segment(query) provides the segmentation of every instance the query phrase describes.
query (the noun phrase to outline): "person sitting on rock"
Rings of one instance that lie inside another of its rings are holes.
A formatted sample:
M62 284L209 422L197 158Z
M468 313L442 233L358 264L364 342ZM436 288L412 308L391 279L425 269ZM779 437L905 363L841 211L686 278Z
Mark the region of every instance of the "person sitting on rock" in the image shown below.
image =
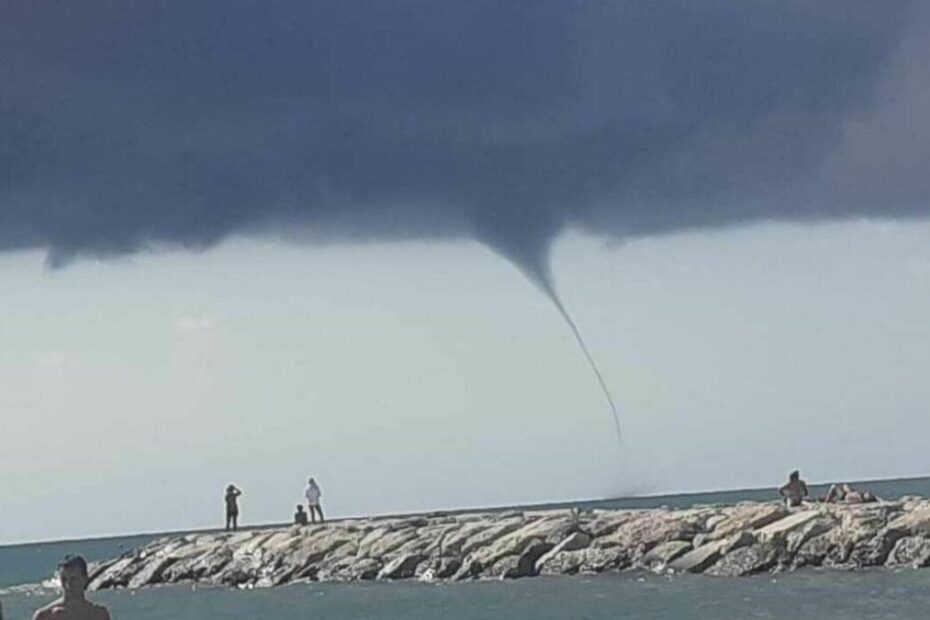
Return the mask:
M787 483L783 485L778 489L779 495L785 498L786 504L789 507L801 506L803 500L809 496L809 491L805 482L800 477L799 471L795 470L789 474L789 479Z
M109 612L105 607L92 603L85 598L86 589L89 583L89 578L87 564L82 556L67 556L58 566L58 576L62 591L61 598L38 610L33 616L33 620L50 620L58 618L80 620L110 620Z
M296 512L294 515L294 524L299 525L308 525L308 515L301 504L296 505Z

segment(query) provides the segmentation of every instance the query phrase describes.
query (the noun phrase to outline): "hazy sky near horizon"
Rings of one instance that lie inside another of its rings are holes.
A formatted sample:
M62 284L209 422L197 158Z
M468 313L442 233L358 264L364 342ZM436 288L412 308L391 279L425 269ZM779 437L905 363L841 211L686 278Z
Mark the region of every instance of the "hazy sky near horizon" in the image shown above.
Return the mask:
M928 397L928 226L930 211L930 5L911 0L562 2L400 0L388 3L325 1L6 2L0 10L0 542L215 525L223 486L241 484L246 522L287 518L309 473L321 479L327 511L335 515L771 484L796 465L820 480L922 473ZM620 406L626 442L619 450L602 393L553 303L559 296L574 315Z
M817 226L771 225L646 239L612 248L595 238L569 233L555 246L555 282L584 331L621 408L627 442L618 450L607 409L587 366L552 304L512 266L476 243L369 244L321 248L238 237L202 254L168 251L109 261L84 261L50 272L38 251L0 256L0 278L9 293L0 300L0 407L5 425L0 436L0 540L6 542L98 534L213 526L222 515L221 490L231 481L244 487L243 516L246 523L287 519L309 473L321 480L328 513L342 515L775 484L794 466L816 481L925 474L924 438L930 430L930 323L930 222L856 222Z

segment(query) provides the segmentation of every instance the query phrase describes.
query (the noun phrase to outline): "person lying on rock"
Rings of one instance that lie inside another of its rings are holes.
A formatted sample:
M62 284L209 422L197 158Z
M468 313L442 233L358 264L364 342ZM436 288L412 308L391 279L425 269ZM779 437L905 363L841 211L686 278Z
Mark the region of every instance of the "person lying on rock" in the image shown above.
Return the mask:
M854 489L850 484L845 483L841 485L832 484L825 496L822 501L829 503L843 503L854 504L867 503L876 501L875 495L867 491L861 491Z
M51 620L55 619L70 620L110 620L110 614L105 607L92 603L85 598L85 594L89 581L87 564L82 556L67 556L58 566L58 576L62 591L62 597L35 612L32 620Z
M826 494L821 498L824 503L836 503L844 501L846 494L846 490L850 486L846 484L841 485L837 484L831 484Z
M294 515L294 524L299 525L308 525L308 515L301 504L296 505L296 512Z
M789 474L789 479L787 483L781 486L778 490L779 495L785 498L786 504L789 507L801 506L803 500L809 496L809 491L805 481L800 478L799 470L795 470Z

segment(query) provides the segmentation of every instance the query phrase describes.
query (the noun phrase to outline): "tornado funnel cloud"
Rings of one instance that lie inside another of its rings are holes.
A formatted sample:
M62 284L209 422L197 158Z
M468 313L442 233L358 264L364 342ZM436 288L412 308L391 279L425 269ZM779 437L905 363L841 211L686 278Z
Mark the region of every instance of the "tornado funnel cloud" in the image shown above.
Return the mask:
M519 231L518 235L504 236L499 235L500 227L487 225L487 219L476 223L475 238L509 261L531 282L537 286L551 301L568 326L595 376L610 410L618 442L622 448L623 438L618 409L609 388L576 323L564 305L554 286L551 268L551 248L549 241L558 227L552 218L542 218L535 220L536 227L511 225L505 228L510 231Z
M589 364L599 384L606 401L610 409L618 442L622 444L623 439L617 406L604 378L595 360L591 354L575 322L548 281L544 281L542 285L543 289L549 297L569 327L576 341Z

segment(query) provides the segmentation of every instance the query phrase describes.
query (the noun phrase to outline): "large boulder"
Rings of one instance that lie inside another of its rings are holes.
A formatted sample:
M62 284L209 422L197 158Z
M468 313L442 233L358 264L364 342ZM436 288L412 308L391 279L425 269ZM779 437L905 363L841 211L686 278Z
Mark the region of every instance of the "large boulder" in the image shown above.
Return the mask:
M406 554L395 558L383 566L377 575L377 579L384 580L408 579L414 577L417 566L422 562L423 557L417 554Z
M728 553L706 570L704 574L716 576L736 577L750 575L769 570L777 564L783 552L783 548L778 544L770 542L764 542L738 548Z
M321 581L353 581L372 580L377 577L383 566L380 561L372 558L357 558L349 557L331 564L327 563L319 567L314 578Z
M930 537L930 506L925 506L921 505L913 510L895 517L889 521L888 526L890 530L900 531L904 536L919 536Z
M890 553L900 539L905 537L905 532L899 529L885 527L871 538L855 543L849 555L848 562L860 567L879 566L885 564Z
M754 536L745 530L725 539L709 542L682 555L669 563L668 567L677 572L701 573L715 563L724 555L738 548L749 545L755 542Z
M596 548L589 547L585 549L574 551L563 551L541 558L537 563L537 573L547 575L556 575L586 573L598 573L610 570L618 570L630 566L631 560L628 550L622 547Z
M440 557L423 561L417 567L415 571L415 577L423 581L443 580L452 578L461 567L461 560L456 557Z
M792 533L801 530L804 526L821 518L821 513L816 510L803 510L780 518L760 527L756 533L757 538L761 542L770 542L776 540L785 540Z
M911 566L909 567L918 568L930 566L930 540L921 536L907 536L899 539L890 553L886 561L886 565L890 567Z
M134 554L125 556L98 574L97 576L89 585L89 590L99 590L126 586L135 573L142 569L144 565L143 560L137 555Z
M461 546L461 554L468 554L482 547L488 546L498 539L519 529L524 525L523 519L519 517L514 517L494 523L491 527L478 532L473 536L467 539Z
M813 538L822 534L829 532L836 524L830 516L818 516L818 517L788 531L784 537L787 555L792 556L806 543ZM774 535L766 540L776 541L780 540L781 535Z
M367 557L377 559L384 558L407 543L419 539L416 530L412 528L405 528L396 530L377 530L367 535L359 544L357 555L360 557Z
M357 554L360 532L338 527L332 527L327 529L319 530L314 534L302 536L277 565L269 578L276 586L296 579L316 577L323 564L334 564L345 558L354 559Z
M586 532L590 534L593 538L596 538L610 535L623 525L646 514L644 511L618 511L612 510L608 511L596 510L593 513L593 518L584 527Z
M748 502L739 504L725 513L726 517L722 520L718 521L711 532L707 536L706 540L718 540L730 537L737 533L745 531L752 531L769 525L789 515L787 508L780 502L759 503Z
M609 548L615 546L619 546L627 549L634 560L638 559L658 544L674 540L683 540L690 541L701 528L697 520L683 518L674 512L668 513L658 513L644 514L625 523L615 530L612 534L594 539L591 547L598 548Z
M222 545L218 547L210 547L203 549L200 553L191 555L174 563L163 571L163 582L174 583L182 581L198 581L205 578L210 578L219 573L232 559L233 552L231 548Z
M645 568L651 570L661 570L668 564L693 549L692 544L686 541L676 541L661 543L649 551L641 558L639 563Z
M163 582L164 572L177 561L167 554L151 558L140 571L134 574L129 580L127 584L127 588L136 588L148 585L158 584Z
M480 562L482 566L490 567L494 565L502 558L509 556L519 556L529 547L539 548L535 543L544 543L547 551L568 535L575 526L570 516L558 515L554 517L548 517L534 520L511 532L503 535L484 546L474 550L470 557Z

